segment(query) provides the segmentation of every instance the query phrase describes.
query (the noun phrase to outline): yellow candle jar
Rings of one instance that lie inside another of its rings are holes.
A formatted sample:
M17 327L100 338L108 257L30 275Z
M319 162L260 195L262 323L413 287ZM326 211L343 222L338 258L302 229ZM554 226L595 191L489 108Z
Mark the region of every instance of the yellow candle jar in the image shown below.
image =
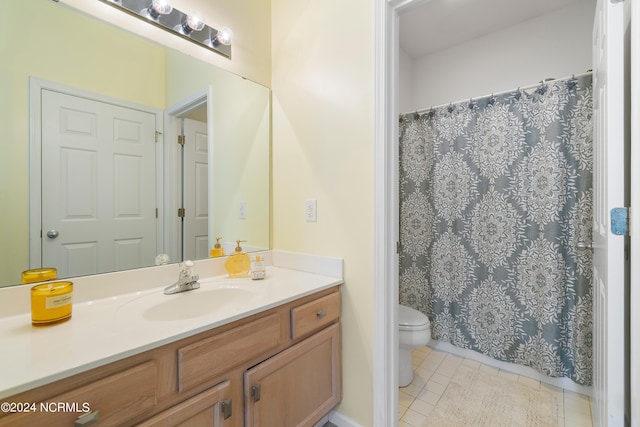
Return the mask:
M57 278L57 272L56 268L39 268L37 269L32 269L22 272L22 283L25 284L54 280Z
M62 321L71 317L72 307L72 301L73 283L66 281L41 284L31 287L31 301L32 325L43 325Z

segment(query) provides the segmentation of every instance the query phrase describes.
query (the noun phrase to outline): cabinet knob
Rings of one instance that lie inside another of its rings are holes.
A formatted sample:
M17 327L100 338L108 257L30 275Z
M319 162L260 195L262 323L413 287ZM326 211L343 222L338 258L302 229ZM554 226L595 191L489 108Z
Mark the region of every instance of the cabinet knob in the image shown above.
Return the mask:
M77 418L74 423L74 427L82 427L91 425L95 423L99 420L99 411L94 411L96 412L89 412L82 415Z
M325 310L321 310L316 313L317 318L321 319L325 317L326 316L326 312Z

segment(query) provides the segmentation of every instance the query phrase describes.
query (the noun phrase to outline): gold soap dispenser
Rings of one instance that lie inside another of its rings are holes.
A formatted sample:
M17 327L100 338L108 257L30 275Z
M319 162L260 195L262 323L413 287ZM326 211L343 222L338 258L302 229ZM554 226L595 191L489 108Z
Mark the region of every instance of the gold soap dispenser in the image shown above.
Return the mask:
M226 270L230 277L236 278L237 277L246 277L250 270L251 263L249 255L244 251L240 245L241 242L245 242L245 240L237 240L237 245L234 251L234 253L230 254L224 265Z
M222 237L216 237L216 242L214 246L215 247L210 250L210 257L212 258L225 256L225 252L223 247L220 245L219 241Z

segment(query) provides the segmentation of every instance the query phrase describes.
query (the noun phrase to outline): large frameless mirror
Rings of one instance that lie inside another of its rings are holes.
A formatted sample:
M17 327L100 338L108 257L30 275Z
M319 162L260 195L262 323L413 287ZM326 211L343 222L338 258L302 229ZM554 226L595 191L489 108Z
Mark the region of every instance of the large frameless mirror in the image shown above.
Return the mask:
M25 0L4 5L0 37L7 42L0 44L3 57L8 59L0 70L0 91L4 98L0 123L5 139L0 164L0 197L3 201L0 230L5 244L0 248L0 287L20 283L21 272L30 268L56 267L59 279L155 265L158 254L167 254L171 262L207 257L218 236L228 252L236 239L246 240L245 250L262 250L270 248L270 89L54 2Z

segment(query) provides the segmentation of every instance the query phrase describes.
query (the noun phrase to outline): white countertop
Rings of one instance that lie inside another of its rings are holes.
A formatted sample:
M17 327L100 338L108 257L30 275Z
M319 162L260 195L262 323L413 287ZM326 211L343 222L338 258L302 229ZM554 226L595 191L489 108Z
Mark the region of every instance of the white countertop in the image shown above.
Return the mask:
M158 347L272 308L282 304L342 283L342 278L278 267L269 266L264 280L232 279L225 275L203 278L201 273L200 289L172 295L164 295L163 290L167 282L158 287L73 303L72 319L60 324L42 327L32 327L30 311L0 318L0 399ZM230 302L220 303L230 292L233 298ZM208 300L213 308L208 310Z

